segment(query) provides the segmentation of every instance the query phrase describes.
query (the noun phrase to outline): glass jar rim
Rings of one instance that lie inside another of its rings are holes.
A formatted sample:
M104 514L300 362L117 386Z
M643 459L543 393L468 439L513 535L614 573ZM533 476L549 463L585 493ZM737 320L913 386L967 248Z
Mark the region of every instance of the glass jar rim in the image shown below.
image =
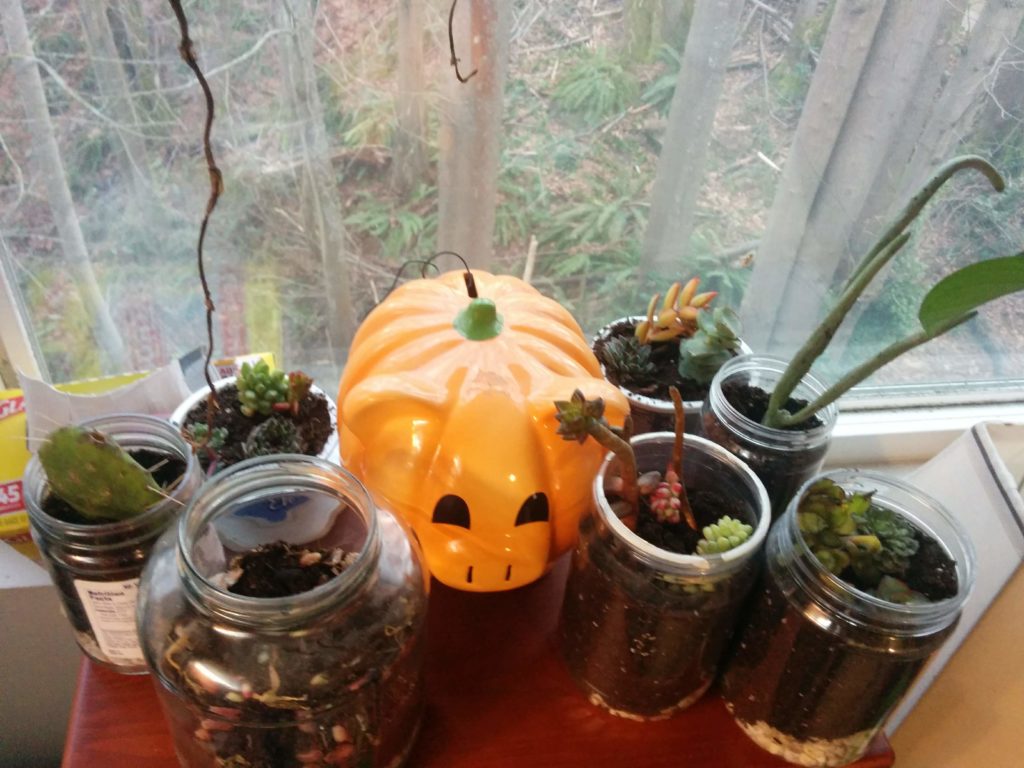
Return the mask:
M908 623L915 629L953 619L972 591L976 575L976 555L972 541L966 529L943 504L917 487L900 479L874 471L844 468L831 470L817 474L803 484L790 502L781 520L800 556L796 560L804 577L810 577L810 583L826 587L833 595L817 595L821 590L813 590L813 594L822 597L837 597L846 605L861 606L867 610L888 615L894 620ZM872 595L847 582L824 567L807 544L799 529L797 510L800 500L811 485L825 478L831 479L841 486L852 479L863 480L881 487L888 486L906 494L916 502L932 510L955 538L955 548L947 538L942 538L929 526L910 511L898 510L901 515L909 518L912 523L932 536L946 550L960 549L955 560L957 568L957 593L951 597L925 603L909 604L894 603Z
M788 451L806 450L810 446L822 444L829 439L838 417L838 408L834 401L814 413L823 422L819 426L808 429L780 429L763 425L750 419L733 406L725 396L722 387L729 377L748 372L760 370L783 374L790 362L772 355L748 354L735 357L728 361L718 370L709 388L708 402L712 409L727 426L741 433L744 438L760 446L771 450ZM811 373L806 373L796 387L803 388L816 395L823 393L828 388Z
M107 523L72 523L53 517L44 510L41 503L44 495L39 496L39 503L29 502L26 492L26 511L35 522L50 531L58 531L85 536L108 537L130 532L146 525L166 513L171 505L186 506L179 497L189 490L186 480L189 474L199 471L197 458L178 430L166 420L146 414L132 413L118 413L96 417L79 422L75 426L95 429L114 438L124 450L129 450L136 444L118 437L117 425L148 427L161 439L166 440L178 453L178 457L185 462L185 469L171 493L133 517ZM50 486L38 454L34 454L30 459L25 471L25 487L38 483L44 490ZM119 542L116 546L122 546L127 542Z
M759 550L767 535L771 522L770 504L766 489L753 471L741 460L720 446L702 437L686 434L685 443L688 448L696 447L702 452L730 467L742 477L753 490L756 497L755 506L759 508L757 524L748 539L739 546L722 553L705 555L675 553L658 547L629 529L613 511L604 493L604 478L610 466L617 458L612 451L606 455L595 478L592 488L597 512L610 530L636 554L649 564L685 575L704 576L724 575L737 569ZM631 445L642 445L648 443L673 442L674 434L670 432L654 432L635 436L630 440Z
M325 597L337 599L358 588L372 568L380 547L376 509L371 496L359 480L339 465L316 457L299 454L276 454L249 459L230 466L210 479L195 495L179 521L176 541L178 561L186 584L206 607L239 623L247 624L262 623L265 619L286 616L297 618L325 610ZM309 590L283 597L252 597L233 593L204 575L192 557L192 545L197 534L230 502L266 492L285 482L294 490L309 489L329 493L360 515L366 523L366 535L354 561L335 577Z

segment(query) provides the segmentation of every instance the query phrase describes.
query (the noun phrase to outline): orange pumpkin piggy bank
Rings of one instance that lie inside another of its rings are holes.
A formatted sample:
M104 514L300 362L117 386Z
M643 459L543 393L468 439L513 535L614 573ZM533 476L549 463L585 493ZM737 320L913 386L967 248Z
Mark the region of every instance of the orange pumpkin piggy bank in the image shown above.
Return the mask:
M592 482L602 457L602 450L593 440L581 445L558 437L554 400L568 400L577 387L589 398L604 397L608 421L620 425L629 407L620 391L601 379L600 368L576 322L564 308L516 278L473 272L480 298L470 299L462 272L452 272L433 279L414 280L398 288L372 311L356 333L338 392L340 447L342 463L362 480L379 504L400 514L417 533L433 575L447 585L469 591L499 591L525 585L543 575L549 562L574 544L580 516L590 504Z

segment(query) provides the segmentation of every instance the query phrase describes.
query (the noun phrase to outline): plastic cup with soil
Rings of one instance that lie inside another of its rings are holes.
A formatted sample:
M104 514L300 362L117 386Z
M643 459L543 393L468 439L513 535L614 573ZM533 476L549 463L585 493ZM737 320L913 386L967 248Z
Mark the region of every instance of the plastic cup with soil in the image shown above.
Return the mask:
M974 551L966 532L942 505L911 485L880 475L853 470L836 470L809 480L771 531L766 548L766 568L755 590L750 618L739 635L723 677L722 691L728 707L744 732L761 747L793 763L808 766L840 766L857 760L930 658L953 631L974 579Z
M214 476L195 499L179 526L160 541L140 586L139 622L146 660L159 683L158 691L180 763L188 768L354 766L389 768L404 763L417 733L422 711L422 632L427 602L425 572L404 527L389 513L375 509L367 492L349 473L326 461L296 454L246 460Z
M624 473L637 471L612 454L604 462L593 486L594 511L582 521L565 595L559 630L560 647L571 674L592 702L617 715L635 719L661 719L691 705L708 689L759 566L759 553L771 521L765 491L754 474L726 450L698 437L687 437L682 459L685 495L697 526L689 524L683 511L677 519L665 518L658 507L675 506L671 485L681 486L670 469L676 440L672 433L651 433L630 440L640 477L635 508L623 486Z
M728 308L708 306L717 292L695 293L700 279L694 278L685 285L674 283L667 292L663 302L658 294L651 299L647 315L623 317L603 327L594 337L592 348L607 379L624 393L629 400L634 434L674 430L674 407L668 391L673 387L679 391L686 406L687 432L696 433L699 429L699 407L706 395L715 371L728 359L750 351L739 337L739 318Z
M209 389L205 387L193 393L173 413L170 420L181 428L182 434L195 447L204 469L217 471L246 459L266 455L292 453L329 458L337 451L337 415L335 403L318 387L310 382L307 389L290 402L288 398L288 383L290 378L302 374L267 370L267 375L277 374L284 377L284 383L276 402L246 404L241 393L251 390L242 377L231 377L215 382L218 407L210 414L208 407ZM262 387L272 389L272 382Z
M168 422L142 415L120 414L86 421L77 426L54 431L27 466L24 481L26 507L34 540L51 575L81 650L99 664L125 674L147 672L134 623L139 578L155 542L180 514L202 482L202 473L190 447Z
M833 402L801 424L780 428L767 427L761 423L773 389L788 365L782 359L761 355L744 355L727 362L716 375L701 409L701 435L722 446L744 461L762 481L768 493L774 519L781 515L798 488L820 470L827 452L838 412ZM793 413L826 390L825 386L812 376L806 375L787 402L787 409Z

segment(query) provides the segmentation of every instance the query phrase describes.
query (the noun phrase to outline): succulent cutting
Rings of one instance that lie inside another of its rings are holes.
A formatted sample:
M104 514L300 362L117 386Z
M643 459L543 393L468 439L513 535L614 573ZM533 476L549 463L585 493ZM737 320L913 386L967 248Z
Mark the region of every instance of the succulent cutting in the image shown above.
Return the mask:
M556 417L559 422L558 434L565 439L583 443L589 436L615 454L623 466L619 493L628 506L627 514L634 517L640 513L640 499L659 524L676 525L682 522L693 531L700 530L687 494L682 468L684 414L681 397L674 387L671 392L676 409L676 427L673 454L663 475L658 471L646 472L638 479L636 458L629 442L629 424L624 430L613 427L603 419L604 405L600 398L589 400L577 389L569 401L556 401ZM739 545L749 537L753 527L735 521L728 516L724 516L712 525L704 527L704 550L698 554L717 554Z
M913 562L920 549L920 534L912 524L893 510L875 503L872 492L849 493L830 478L822 478L809 487L801 498L797 510L798 525L805 542L818 560L827 570L862 589L892 602L925 602L942 596L948 585L935 590L925 585L917 571L934 571L931 567L912 569Z
M918 311L919 330L893 343L847 373L818 397L792 414L784 407L794 390L828 346L844 319L872 280L910 240L912 234L907 231L930 200L945 183L960 171L971 169L981 172L996 191L1003 191L1005 183L999 172L982 157L961 155L941 166L909 202L897 218L863 258L846 283L834 307L794 356L772 393L762 423L767 427L784 428L801 424L882 367L906 352L952 330L975 317L977 308L994 299L1024 289L1024 251L1012 256L991 259L966 266L946 276L930 289L923 298Z

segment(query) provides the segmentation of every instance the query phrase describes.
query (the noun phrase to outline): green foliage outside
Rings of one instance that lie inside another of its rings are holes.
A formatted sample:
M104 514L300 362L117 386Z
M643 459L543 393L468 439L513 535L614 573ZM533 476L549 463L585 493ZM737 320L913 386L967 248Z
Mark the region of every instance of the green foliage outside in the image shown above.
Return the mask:
M521 275L532 239L537 241L532 283L567 306L588 332L642 304L653 288L638 271L658 156L681 62L683 41L676 36L650 61L624 55L623 17L608 3L597 11L575 2L517 3L504 101L495 231L495 271ZM208 255L214 289L241 278L248 302L269 302L245 344L274 347L280 358L332 376L324 324L326 297L316 224L305 204L311 192L301 153L310 136L293 114L284 64L287 20L263 5L246 0L231 4L204 2L194 5L197 44L212 79L219 114L213 137L227 185L211 226ZM132 192L117 132L47 75L43 78L55 132L89 253L117 322L133 299L146 294L165 333L169 354L180 354L204 341L203 304L195 273L194 246L206 190L200 150L201 105L194 82L177 57L174 29L163 22L149 27L145 48L117 27L118 50L136 57L125 69L145 146L152 196ZM317 10L315 73L329 155L321 166L339 191L356 315L362 317L387 288L399 264L437 250L440 122L449 105L450 71L444 14L424 13L423 173L409 193L397 193L390 179L398 128L396 18L391 4L327 0ZM721 304L738 307L749 282L752 253L762 235L814 68L811 53L787 59L788 43L757 15L735 46L712 136L690 244L679 246L678 280L701 275L703 289L719 291ZM18 173L0 156L0 225L16 262L23 293L54 379L80 378L102 372L85 314L71 281L52 266L60 253L41 184L27 161L30 142L12 83L12 60L0 57L3 134L32 193L18 198ZM967 148L989 156L1012 183L1002 196L972 196L959 189L935 201L921 258L901 258L856 334L894 334L914 317L914 288L946 265L936 242L968 242L977 258L1007 254L1006 242L1024 242L1019 179L1024 173L1020 125L977 133ZM74 2L29 18L36 51L84 101L102 112L109 107L100 93ZM820 52L828 18L823 12L803 34L809 52ZM979 123L1003 125L988 112Z

